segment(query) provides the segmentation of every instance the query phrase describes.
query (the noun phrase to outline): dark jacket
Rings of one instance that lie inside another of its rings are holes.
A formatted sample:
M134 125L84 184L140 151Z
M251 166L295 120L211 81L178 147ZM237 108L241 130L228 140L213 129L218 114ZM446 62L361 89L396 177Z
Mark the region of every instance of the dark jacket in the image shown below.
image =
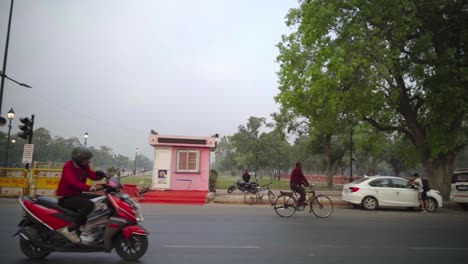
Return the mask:
M242 177L243 181L245 182L249 182L251 177L249 173L247 172L245 172Z
M301 168L299 167L297 167L292 171L290 181L291 184L302 185L308 186L309 184L303 173Z

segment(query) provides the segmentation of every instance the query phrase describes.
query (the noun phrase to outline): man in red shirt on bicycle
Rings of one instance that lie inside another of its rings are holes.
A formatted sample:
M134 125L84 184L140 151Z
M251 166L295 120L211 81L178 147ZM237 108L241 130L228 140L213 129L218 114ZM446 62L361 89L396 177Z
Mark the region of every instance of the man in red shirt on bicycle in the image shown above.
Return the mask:
M306 194L305 190L302 186L302 185L309 186L309 184L302 171L302 167L301 163L298 162L293 170L291 174L290 181L290 189L300 194L300 199L299 197L298 205L303 205L305 200L306 200Z

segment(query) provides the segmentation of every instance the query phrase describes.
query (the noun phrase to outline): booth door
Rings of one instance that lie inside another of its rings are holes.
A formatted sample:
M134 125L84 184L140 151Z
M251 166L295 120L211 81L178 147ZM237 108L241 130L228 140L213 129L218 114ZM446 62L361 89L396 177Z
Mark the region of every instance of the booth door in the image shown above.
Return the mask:
M153 170L153 188L160 189L169 189L170 187L171 167L171 163L172 147L157 147L155 151L155 156Z

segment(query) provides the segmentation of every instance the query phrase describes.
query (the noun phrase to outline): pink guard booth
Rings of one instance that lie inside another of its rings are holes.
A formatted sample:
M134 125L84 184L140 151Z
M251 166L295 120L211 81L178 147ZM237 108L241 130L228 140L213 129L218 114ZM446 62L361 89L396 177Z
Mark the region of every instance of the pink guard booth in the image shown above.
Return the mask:
M159 190L186 191L204 191L208 192L210 161L210 153L215 149L217 134L210 137L175 136L169 135L160 135L153 131L149 136L149 144L154 147L155 151L152 178L152 190Z

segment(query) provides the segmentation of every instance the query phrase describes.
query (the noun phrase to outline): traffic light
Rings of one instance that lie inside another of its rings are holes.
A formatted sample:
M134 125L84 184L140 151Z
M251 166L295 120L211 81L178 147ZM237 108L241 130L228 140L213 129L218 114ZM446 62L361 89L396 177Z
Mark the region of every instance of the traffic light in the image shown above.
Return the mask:
M33 114L31 119L27 118L21 118L19 119L22 124L23 125L19 125L19 129L22 131L18 133L18 137L30 141L27 143L31 143L32 142L33 130L34 120L34 116Z

